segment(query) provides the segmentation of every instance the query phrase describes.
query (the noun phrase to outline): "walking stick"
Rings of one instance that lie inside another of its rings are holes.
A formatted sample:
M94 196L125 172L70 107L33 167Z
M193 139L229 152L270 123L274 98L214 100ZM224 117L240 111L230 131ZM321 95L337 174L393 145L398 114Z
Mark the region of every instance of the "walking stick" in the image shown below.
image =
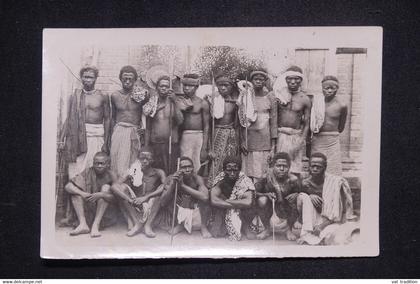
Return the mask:
M176 216L175 217L176 209L176 204L178 189L178 181L175 181L175 190L174 197L173 214L171 226L171 247L173 243L174 231L175 220ZM179 171L180 158L178 158L177 161L177 171Z
M272 226L273 240L273 245L275 242L275 225L273 222ZM273 215L275 211L274 212L275 208L275 201L276 200L272 199L272 203Z

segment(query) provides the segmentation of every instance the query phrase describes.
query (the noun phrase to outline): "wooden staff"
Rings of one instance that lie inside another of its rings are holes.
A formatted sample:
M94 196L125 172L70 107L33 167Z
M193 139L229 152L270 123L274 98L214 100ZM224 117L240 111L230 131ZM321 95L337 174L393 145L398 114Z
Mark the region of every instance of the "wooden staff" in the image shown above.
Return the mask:
M212 94L211 98L212 102L212 114L211 112L212 118L212 132L211 147L213 156L215 155L214 151L215 137L215 122L214 111L215 107L214 103L215 97L215 84L214 75L212 71ZM212 164L212 175L214 181L215 175L215 163L214 158L216 157L213 157Z
M275 242L275 226L274 221L272 225L273 241L273 245ZM272 199L272 204L273 214L276 214L274 213L275 211L275 199Z
M245 145L247 153L247 155L249 154L248 147L248 120L247 115L248 97L248 84L247 77L246 75L245 86L246 91L245 94L246 94L245 97ZM245 173L247 176L247 161L245 164Z
M175 181L175 190L174 197L173 214L171 226L171 247L173 243L174 231L175 222L176 214L176 204L178 189L178 181ZM178 158L177 161L177 173L179 170L180 158Z
M173 123L172 114L173 116L172 103L170 97L169 99L170 110L169 123L169 127L170 133L169 137L168 154L169 154L168 159L168 174L170 173L172 165L172 131ZM170 68L170 76L169 80L170 86L170 90L172 90L172 81L174 70L174 56L172 56L172 58Z

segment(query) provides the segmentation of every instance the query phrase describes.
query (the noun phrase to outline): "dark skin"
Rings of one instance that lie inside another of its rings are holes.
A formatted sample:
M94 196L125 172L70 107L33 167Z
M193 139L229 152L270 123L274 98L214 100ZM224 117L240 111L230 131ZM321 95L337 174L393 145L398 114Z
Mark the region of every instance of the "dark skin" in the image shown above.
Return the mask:
M175 185L178 184L178 188L180 191L190 195L191 197L199 202L199 207L201 218L201 233L204 238L208 238L212 237L206 226L209 216L207 208L203 205L208 203L209 199L209 195L208 190L204 183L202 177L194 173L193 163L189 160L181 160L179 166L179 170L172 175L172 180L168 183L166 187L167 189L162 196L162 204L168 202L173 195L175 190ZM182 224L178 224L170 234L177 234L183 230Z
M111 189L115 195L119 197L123 202L123 205L127 213L127 221L129 225L129 231L127 232L127 236L131 237L137 234L144 228L145 235L152 238L156 236L152 229L152 225L160 206L160 200L158 197L152 206L151 212L145 224L139 222L138 212L133 208L141 206L144 202L148 202L151 198L160 196L163 191L163 187L160 188L155 186L162 184L166 178L165 173L161 170L152 168L153 159L153 155L151 152L141 151L138 158L140 161L143 174L143 187L145 195L133 198L130 196L126 186L122 183L127 179L128 175L120 177L117 183L114 183ZM158 175L154 175L155 171Z
M111 121L110 116L109 97L98 92L88 93L94 90L95 84L97 78L94 71L90 70L83 72L81 77L81 81L83 86L83 90L87 92L85 97L86 117L86 123L93 124L104 124L104 139L105 143L102 147L102 152L109 153L108 142L109 138ZM60 141L64 141L67 134L67 119L64 124L62 133L60 137ZM64 143L60 142L58 146L59 151L64 149Z
M325 116L323 125L320 130L320 132L332 132L337 131L340 133L344 130L346 122L347 115L348 109L346 105L341 102L336 96L338 89L338 84L331 82L326 81L322 84L322 88L324 96L325 102Z
M197 85L191 85L183 84L183 90L185 95L192 100L193 106L190 110L184 112L184 121L182 125L183 130L203 130L203 144L200 155L200 159L203 161L207 159L208 145L209 122L210 120L210 109L208 103L204 100L196 96Z
M317 188L322 188L324 183L325 177L326 163L322 158L318 157L314 157L310 159L310 181L317 185ZM310 197L313 204L316 208L322 208L323 199L319 195L315 194L309 194ZM320 233L324 228L333 223L332 221L327 220L322 223L314 227L313 234L319 236Z
M286 192L290 192L296 190L296 188L292 189L290 181L293 177L294 182L297 178L294 176L289 175L290 166L289 162L285 159L277 159L274 163L273 167L273 172L279 184L284 186L285 194L275 188L275 192L261 192L257 191L257 203L260 208L263 208L269 205L269 200L274 201L279 204L282 204L283 198L290 203L296 197L297 193L293 193L289 194ZM257 239L264 239L268 237L271 233L269 229L269 225L266 219L266 229L257 235ZM286 236L288 240L295 240L296 238L289 228L287 231ZM287 194L287 197L282 195Z
M218 91L225 101L224 108L224 114L222 118L213 120L215 121L215 127L229 125L236 122L237 118L237 108L236 104L237 96L234 95L233 88L232 84L225 82L221 82L217 84ZM214 158L214 153L210 151L208 154L210 158Z
M156 136L168 138L170 135L171 130L169 129L170 123L170 119L174 119L173 126L182 124L183 120L183 115L181 111L176 104L172 104L172 118L170 118L171 113L165 110L161 110L156 113L154 117L150 119L151 125L147 127L149 132L147 144L149 146L152 133L151 135L153 129L155 132ZM175 102L175 96L174 91L170 88L170 84L169 80L160 80L157 85L158 100L158 104L157 109L164 107L170 102Z
M235 163L228 163L224 170L225 174L225 178L224 182L221 182L211 189L211 204L216 207L224 209L234 209L232 208L242 209L251 208L253 199L251 191L246 192L242 198L237 200L229 200L228 197L223 196L222 191L222 186L229 190L231 190L238 179L240 171L239 166Z
M260 97L265 95L263 90L265 82L266 82L267 78L260 74L256 74L258 75L253 76L251 80L252 83L254 87L255 96L260 96ZM271 141L271 146L270 157L274 156L276 144L276 138L272 138ZM244 155L248 155L248 150L245 144L245 139L241 139L244 141L242 141L241 150Z
M292 95L291 102L284 106L279 104L278 121L279 127L287 127L295 129L302 129L302 144L309 131L309 125L310 113L312 104L308 96L298 91L300 87L302 82L302 78L297 76L288 76L286 79L287 86Z
M123 89L117 92L115 92L111 95L112 115L112 120L114 125L120 122L127 122L136 125L140 125L142 112L142 107L144 103L146 103L147 99L139 103L133 100L130 96L132 94L135 82L136 81L135 74L131 73L123 73L120 79L123 87Z

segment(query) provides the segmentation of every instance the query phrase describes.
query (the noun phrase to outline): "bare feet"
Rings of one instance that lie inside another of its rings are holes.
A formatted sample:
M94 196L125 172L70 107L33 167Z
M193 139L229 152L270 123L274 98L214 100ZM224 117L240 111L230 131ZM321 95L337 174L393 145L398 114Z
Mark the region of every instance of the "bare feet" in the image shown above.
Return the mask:
M245 235L247 239L251 240L255 240L256 238L256 234L253 232L248 228L246 229L245 230Z
M82 234L86 234L90 232L90 230L88 226L86 225L88 224L80 224L79 226L74 229L75 230L70 231L70 236L74 236Z
M145 235L149 238L155 238L156 236L156 234L149 225L145 225L144 230Z
M262 233L257 234L256 238L259 240L263 240L272 235L272 234L269 229L266 229L261 232Z
M92 227L90 234L91 238L101 237L101 233L100 233L98 228L96 228Z
M295 229L301 229L302 227L302 223L301 223L298 221L296 221L293 226Z
M132 218L127 218L127 229L130 231L134 226L134 224L132 220L130 219Z
M287 240L291 241L295 241L297 238L297 237L289 228L286 233L286 236Z
M170 235L175 235L179 233L183 230L183 228L182 224L179 224L175 226L173 230L171 229L169 232Z
M128 237L132 237L139 233L143 227L143 224L139 223L135 224L126 234Z
M201 233L202 237L206 239L208 238L212 238L212 236L208 229L206 228L208 227L202 226L201 229Z

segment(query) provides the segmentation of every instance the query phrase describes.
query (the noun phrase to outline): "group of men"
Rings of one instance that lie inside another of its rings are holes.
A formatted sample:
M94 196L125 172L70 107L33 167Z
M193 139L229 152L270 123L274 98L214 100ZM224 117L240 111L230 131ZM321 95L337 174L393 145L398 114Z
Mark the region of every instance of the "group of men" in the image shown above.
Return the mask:
M79 222L69 235L90 233L92 237L100 237L100 230L115 213L107 207L114 205L121 211L128 226L127 237L143 232L148 237L155 237L154 227L166 228L172 234L199 228L204 238L227 236L230 240L241 240L243 233L249 239L265 239L276 231L284 232L289 240L312 244L337 242L337 228L354 219L351 192L347 182L341 175L339 135L344 129L348 108L335 97L340 83L335 76L325 76L321 83L324 96L309 96L302 89L303 71L295 65L285 71L286 87L269 91L266 85L269 75L263 70L255 70L249 74L250 81L236 81L223 75L216 76L212 93L202 97L197 96L201 78L196 74L185 74L181 80L183 93L177 95L172 89L172 78L166 75L158 77L151 92L145 92L136 88L137 72L132 66L124 66L118 74L123 88L107 97L94 87L99 71L94 67L88 66L81 69L80 74L83 90L76 90L69 100L67 118L60 137L58 148L64 151L69 162L69 182L65 187ZM311 141L309 175L303 173L302 161L307 152L306 141Z

